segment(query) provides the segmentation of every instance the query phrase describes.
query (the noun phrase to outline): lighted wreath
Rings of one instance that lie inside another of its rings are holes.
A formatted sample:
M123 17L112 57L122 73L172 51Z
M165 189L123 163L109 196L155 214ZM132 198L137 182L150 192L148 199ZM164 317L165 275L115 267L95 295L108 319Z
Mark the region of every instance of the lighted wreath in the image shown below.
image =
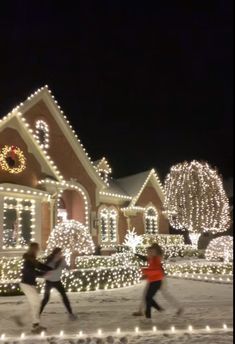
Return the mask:
M26 166L26 159L23 152L22 153L21 149L15 146L7 146L7 145L1 150L0 157L0 165L3 170L8 172L9 173L14 174L18 174L25 170Z

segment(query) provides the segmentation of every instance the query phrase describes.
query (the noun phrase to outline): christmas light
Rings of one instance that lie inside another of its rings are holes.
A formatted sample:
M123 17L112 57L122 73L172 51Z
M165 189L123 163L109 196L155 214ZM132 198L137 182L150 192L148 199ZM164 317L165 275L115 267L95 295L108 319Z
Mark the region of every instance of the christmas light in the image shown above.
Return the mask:
M152 235L157 233L159 229L159 224L158 213L155 207L154 206L150 206L146 208L144 213L145 225L145 233Z
M212 328L208 325L203 328L199 328L195 329L191 325L186 328L176 329L175 326L172 326L168 329L162 330L158 330L158 335L173 334L177 335L179 334L183 334L187 333L194 334L204 333L206 329L206 331L212 333L221 333L221 328ZM116 332L110 331L106 333L100 329L90 333L89 337L84 335L81 330L78 335L71 333L66 335L66 341L72 341L78 337L83 337L85 341L90 343L90 340L92 336L96 337L97 335L105 340L105 339L112 338L112 340L116 342L115 340L120 341L120 333L117 328ZM30 341L30 339L34 343L40 342L41 338L36 335L25 335L23 332L20 337L21 338L6 336L5 334L1 334L0 341L4 341L6 338L12 341L22 340L26 339ZM127 334L133 337L138 336L142 336L144 339L146 335L152 334L150 330L142 330L141 331L139 327L135 327L134 330L128 330L127 332L123 332L123 335ZM43 338L49 342L52 340L59 339L65 337L64 331L62 329L59 333L52 336L44 335ZM228 327L225 323L222 328L226 332L233 332L233 327ZM154 326L152 329L152 332L155 333L158 329ZM117 333L119 337L115 338L115 336Z
M233 237L231 236L222 236L214 239L210 241L209 245L207 247L205 254L206 259L210 261L223 261L226 263L230 261L233 261Z
M201 163L197 161L180 163L172 167L165 181L165 195L164 208L171 225L176 229L187 230L191 233L200 233L209 231L213 233L226 231L230 225L229 202L224 190L222 181L216 170L211 168L208 163ZM194 237L193 242L195 246L196 237Z
M11 174L18 174L23 172L26 168L26 159L24 155L24 154L19 147L9 146L5 145L0 154L0 166L3 170L8 172ZM12 166L8 160L10 158L12 162ZM15 167L16 161L15 163L15 158L17 160L17 164ZM14 158L11 157L12 153L14 156Z
M51 232L48 240L47 245L46 253L50 253L55 247L60 247L65 255L66 260L68 264L71 262L71 258L72 254L76 253L80 255L85 254L87 255L94 252L95 247L90 234L87 227L78 222L74 220L68 220L61 223L56 226Z
M141 244L143 240L142 236L137 235L137 234L134 227L132 230L128 230L124 240L124 245L131 248L132 252L135 253L136 251L136 247Z
M112 207L110 207L102 206L99 210L98 215L99 221L100 239L101 243L108 243L113 244L111 243L116 243L118 239L118 225L117 221L118 217L118 212L116 208Z
M22 248L26 248L30 241L35 241L34 234L35 236L35 200L31 199L27 199L10 197L4 197L3 207L4 211L3 224L3 244L2 248L5 249L13 248L17 249ZM25 218L27 221L28 231L26 231L27 227L25 222ZM12 218L15 218L13 223Z
M36 120L35 131L35 136L39 144L43 150L47 150L49 147L49 128L48 124L44 121L42 120L38 120L37 122Z

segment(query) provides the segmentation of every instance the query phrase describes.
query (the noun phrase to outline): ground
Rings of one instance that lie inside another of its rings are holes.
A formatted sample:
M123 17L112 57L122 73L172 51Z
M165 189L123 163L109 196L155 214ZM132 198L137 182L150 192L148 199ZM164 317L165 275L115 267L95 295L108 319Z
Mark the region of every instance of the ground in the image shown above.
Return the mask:
M233 284L221 284L169 278L168 282L170 290L181 302L185 309L185 313L177 318L173 309L165 303L159 294L158 301L167 307L166 313L154 313L153 320L153 325L145 325L142 320L131 317L132 312L137 310L143 287L143 284L123 289L107 291L101 291L85 293L73 293L69 294L70 299L75 312L79 315L79 320L75 322L70 322L67 317L59 296L54 292L42 318L42 324L48 326L48 334L53 335L57 334L62 330L68 335L76 334L81 330L86 333L97 333L97 329L101 329L105 332L116 331L117 327L124 331L133 332L133 334L124 334L130 344L154 344L158 343L165 344L175 343L200 344L198 343L228 344L232 343L233 332L222 330L223 323L232 328L232 296ZM4 333L14 336L19 336L21 332L29 333L30 325L23 328L16 328L11 318L12 315L18 313L26 314L30 323L30 317L26 301L23 296L15 297L0 297L0 334ZM207 324L212 328L211 333L200 331L190 334L183 331L177 332L178 329L186 329L190 324L196 329L205 329ZM141 332L151 330L154 325L161 333ZM137 326L141 329L139 335L134 335L134 331ZM176 329L176 333L168 332L173 325ZM56 342L72 343L72 341L64 340L56 340ZM27 343L36 343L35 339L30 339ZM221 328L221 331L214 332L213 328ZM40 339L40 343L46 343L46 341ZM14 341L7 340L8 344ZM78 342L77 338L74 343Z

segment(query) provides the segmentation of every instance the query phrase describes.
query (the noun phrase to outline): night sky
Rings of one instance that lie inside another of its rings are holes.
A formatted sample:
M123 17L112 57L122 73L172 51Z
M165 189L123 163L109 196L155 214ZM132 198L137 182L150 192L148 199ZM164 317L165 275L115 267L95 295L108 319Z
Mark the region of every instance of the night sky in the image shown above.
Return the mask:
M1 51L0 58L0 117L5 114L39 87L48 84L62 108L71 121L84 145L94 160L106 156L110 162L115 177L131 174L155 167L163 179L172 164L182 161L194 159L205 160L217 167L226 178L233 174L232 153L232 76L233 72L232 37L232 0L212 1L120 1L114 0L77 2L77 8L71 5L76 2L63 1L61 5L58 1L22 1L13 0L8 8L1 3L0 16Z

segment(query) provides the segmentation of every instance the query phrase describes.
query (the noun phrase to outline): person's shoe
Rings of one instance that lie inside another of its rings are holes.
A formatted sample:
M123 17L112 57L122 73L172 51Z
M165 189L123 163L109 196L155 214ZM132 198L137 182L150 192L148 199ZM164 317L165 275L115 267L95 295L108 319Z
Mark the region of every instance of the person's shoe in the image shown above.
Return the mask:
M74 321L76 321L78 318L78 316L74 314L69 314L69 320Z
M18 326L23 327L24 325L24 324L21 318L19 317L21 316L13 316L12 318L13 320Z
M47 328L40 325L40 324L37 324L33 325L33 327L31 331L31 333L36 334L40 334L42 332L47 330Z
M157 311L161 312L165 312L165 309L163 308L161 308Z
M177 310L176 315L178 316L182 315L182 314L184 311L185 310L181 307Z
M139 311L138 312L134 312L132 315L136 317L143 316L144 316L144 313Z

